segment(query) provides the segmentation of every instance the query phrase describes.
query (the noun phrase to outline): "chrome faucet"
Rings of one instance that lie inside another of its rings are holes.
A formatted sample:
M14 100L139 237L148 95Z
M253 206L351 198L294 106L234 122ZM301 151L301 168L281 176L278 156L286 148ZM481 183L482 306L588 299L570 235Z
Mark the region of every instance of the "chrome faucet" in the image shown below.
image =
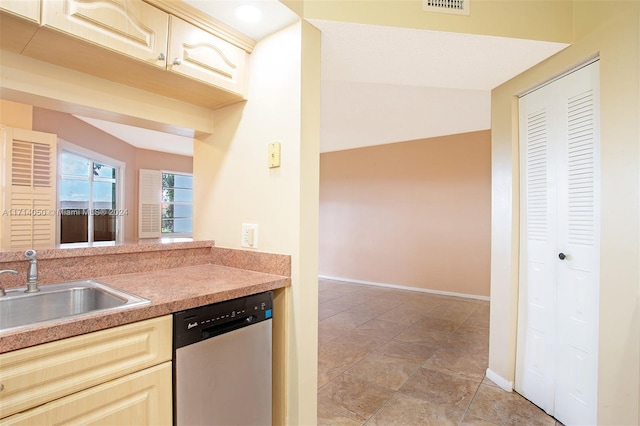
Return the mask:
M39 292L38 283L38 271L37 264L36 251L32 249L25 251L24 255L29 259L29 264L27 272L27 288L24 293L32 293Z
M13 275L17 275L18 273L17 271L13 270L0 270L0 275L3 274L8 273ZM2 287L0 287L0 297L5 296L6 294L5 289Z

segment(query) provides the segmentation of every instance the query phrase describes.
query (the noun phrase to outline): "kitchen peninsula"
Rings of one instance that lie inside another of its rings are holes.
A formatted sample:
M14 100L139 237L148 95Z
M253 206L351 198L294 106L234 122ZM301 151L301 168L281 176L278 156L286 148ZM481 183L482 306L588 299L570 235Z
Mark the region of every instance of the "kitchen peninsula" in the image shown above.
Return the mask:
M40 265L40 284L44 286L50 283L89 278L148 299L151 303L139 307L101 314L99 313L19 329L0 334L0 354L39 344L170 314L177 311L269 290L274 290L290 286L290 256L221 248L215 247L211 241L164 244L136 244L107 247L41 250L38 254ZM0 252L0 269L14 269L20 272L16 277L3 276L2 284L7 288L24 286L27 263L20 252Z

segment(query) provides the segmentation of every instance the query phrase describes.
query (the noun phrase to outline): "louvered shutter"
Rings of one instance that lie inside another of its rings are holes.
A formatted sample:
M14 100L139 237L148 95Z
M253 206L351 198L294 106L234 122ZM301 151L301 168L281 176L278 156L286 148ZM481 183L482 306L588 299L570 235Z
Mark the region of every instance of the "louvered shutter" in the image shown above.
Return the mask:
M161 235L161 211L162 189L162 172L157 170L139 169L139 209L138 213L139 221L138 238L159 238Z
M2 134L3 155L1 159L3 167L2 186L2 231L0 235L1 247L6 250L19 250L31 248L49 248L55 246L56 240L56 175L57 139L56 135L21 129L1 128Z

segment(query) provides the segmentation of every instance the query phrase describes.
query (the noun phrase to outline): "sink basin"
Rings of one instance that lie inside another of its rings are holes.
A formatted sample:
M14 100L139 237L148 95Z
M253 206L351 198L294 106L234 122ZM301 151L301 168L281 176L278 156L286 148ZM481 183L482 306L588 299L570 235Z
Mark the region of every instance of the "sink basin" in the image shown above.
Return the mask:
M73 318L98 312L106 312L113 311L149 303L151 301L92 280L80 280L62 283L42 285L37 293L24 293L24 288L6 290L6 296L0 297L0 333L25 327L37 325L61 319Z

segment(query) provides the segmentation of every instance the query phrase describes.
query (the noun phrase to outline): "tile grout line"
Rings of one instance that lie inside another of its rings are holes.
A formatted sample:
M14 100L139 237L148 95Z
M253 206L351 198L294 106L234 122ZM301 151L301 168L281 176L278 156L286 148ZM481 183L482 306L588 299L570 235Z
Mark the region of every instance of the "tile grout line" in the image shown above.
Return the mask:
M474 394L464 412L462 417L459 422L460 425L464 420L470 408L473 403L482 383L483 379L484 381L484 376L483 378L478 385Z

